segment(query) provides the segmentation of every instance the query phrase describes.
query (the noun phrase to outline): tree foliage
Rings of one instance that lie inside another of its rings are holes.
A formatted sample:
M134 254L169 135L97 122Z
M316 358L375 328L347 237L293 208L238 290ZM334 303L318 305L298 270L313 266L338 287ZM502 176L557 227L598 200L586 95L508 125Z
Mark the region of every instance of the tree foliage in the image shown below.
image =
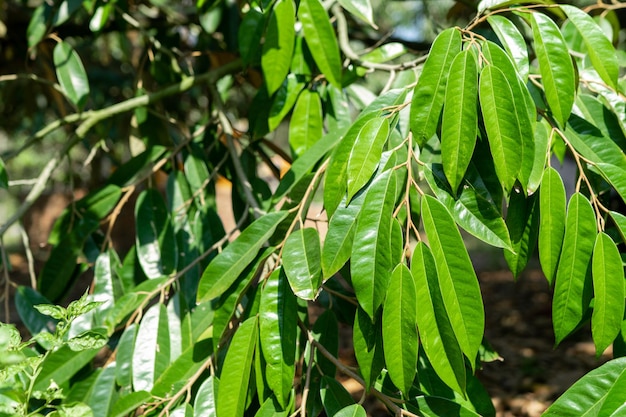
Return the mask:
M612 345L615 359L581 378L544 415L616 415L623 409L625 340L624 247L626 240L626 123L619 15L624 5L597 3L586 8L542 2L481 1L467 24L440 30L426 55L413 53L408 42L366 42L376 28L370 0L198 1L194 4L67 1L43 3L29 13L25 37L31 59L47 71L0 75L2 95L26 106L31 98L18 98L10 83L37 84L56 107L28 125L28 137L13 141L0 160L0 187L18 191L19 158L38 148L50 152L18 209L1 221L0 238L23 217L66 161L86 160L78 174L92 167L90 189L57 219L48 241L52 248L34 287L22 286L15 292L15 305L32 338L24 343L13 325L0 326L0 415L118 416L135 415L216 416L365 416L366 412L335 379L338 372L353 378L396 415L495 415L493 405L474 372L496 355L484 338L485 317L479 283L460 230L501 251L516 278L537 250L544 274L554 289L552 316L557 345L588 321L598 355ZM122 211L134 204L134 230L128 230L130 250L116 251L110 234ZM231 183L235 227L225 227L218 213L216 183L220 177ZM338 359L340 322L350 328L358 368L350 368ZM77 301L67 299L78 276L93 271L91 290ZM119 74L114 87L93 63L115 60L127 74ZM574 178L565 177L559 167L568 158L577 168ZM4 244L1 265L10 270ZM358 33L367 48L357 53ZM108 48L103 57L94 45Z

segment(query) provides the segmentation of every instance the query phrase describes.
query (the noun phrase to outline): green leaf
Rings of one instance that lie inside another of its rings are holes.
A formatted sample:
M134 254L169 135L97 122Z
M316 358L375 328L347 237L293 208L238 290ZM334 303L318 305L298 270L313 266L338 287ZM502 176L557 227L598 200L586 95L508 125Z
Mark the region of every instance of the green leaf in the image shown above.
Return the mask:
M54 328L56 321L41 313L35 306L42 304L48 304L51 302L35 289L25 286L19 286L15 293L15 306L21 321L32 336L44 331L49 331Z
M325 411L328 416L333 416L344 407L354 404L354 401L349 393L340 382L333 378L323 375L321 383L320 395Z
M540 220L538 246L539 252L539 257L544 274L551 285L553 284L556 273L562 246L565 228L566 198L565 190L562 179L557 171L553 167L549 167L545 170L540 190Z
M156 397L165 397L169 395L173 395L206 364L206 359L213 352L211 339L203 339L196 343L187 347L168 367L158 378L155 382L151 392Z
M280 123L293 107L301 92L305 86L305 83L294 74L289 74L274 96L272 102L268 124L270 131L276 130Z
M414 138L421 147L435 134L439 121L444 102L446 87L451 63L455 57L461 50L461 32L455 28L449 28L440 33L434 41L413 93L410 114L410 125Z
M487 17L488 22L496 34L506 51L515 63L520 78L524 81L528 80L529 68L529 64L528 53L525 39L516 26L512 21L501 15L494 14Z
M26 31L28 42L28 47L32 48L38 44L43 38L45 36L48 29L48 21L51 16L52 8L51 4L43 3L34 9Z
M261 41L263 36L263 32L265 20L265 15L255 8L251 7L249 11L243 17L239 26L237 39L238 41L239 51L244 65L251 65L258 64Z
M59 42L55 47L53 53L53 57L57 78L67 98L81 110L84 106L89 95L89 84L85 70L79 56L69 44L65 42Z
M369 0L338 0L339 4L346 10L356 17L362 20L367 23L374 28L377 29L373 19L373 12L372 7Z
M534 41L534 45L547 102L556 121L563 127L569 118L573 105L576 91L574 69L567 46L559 29L551 18L541 13L532 13L531 18Z
M417 323L421 345L437 375L450 387L461 394L465 393L466 369L462 351L456 338L446 311L441 291L434 258L429 248L422 242L418 242L413 254L411 265L411 269L415 282L416 289Z
M621 235L623 241L626 242L626 216L620 213L612 211L610 211L610 215L617 227Z
M298 13L298 17L301 23L305 39L315 62L328 81L336 87L341 88L342 65L337 42L336 36L327 13L320 1L321 0L301 0L299 4Z
M150 391L153 387L154 383L167 367L170 361L170 347L169 332L166 307L162 304L156 304L148 309L139 325L135 342L132 359L132 375L133 387L135 391Z
M99 349L106 345L108 341L108 338L106 334L106 330L101 328L94 328L96 329L84 331L80 334L69 339L67 343L71 350L77 352L89 349Z
M539 123L535 123L535 128L534 137L532 137L534 150L534 157L532 163L532 169L527 177L528 183L526 187L526 191L528 195L534 194L538 190L541 183L550 150L550 135L551 127L545 118ZM526 161L523 160L519 178L525 175L526 168L524 164ZM527 136L523 143L524 148L523 153L527 147L526 144Z
M422 204L421 208L424 226L436 263L440 286L445 307L456 337L463 352L473 365L476 356L481 343L484 330L484 311L481 294L476 275L466 250L465 245L452 217L444 205L431 196L425 195L422 199Z
M338 411L333 417L366 417L367 415L365 409L359 404L352 404Z
M338 357L339 345L339 327L337 319L333 311L329 309L320 315L313 326L312 333L313 337L317 341L334 357ZM316 349L314 358L316 366L320 370L322 374L334 378L336 373L336 365L327 358ZM305 352L305 358L309 356Z
M284 270L290 285L295 295L303 299L312 300L316 298L319 287L321 284L321 253L319 236L316 228L310 228L299 229L292 233L286 240L283 252L283 260Z
M479 414L476 413L461 405L454 401L445 398L425 396L419 396L414 400L416 400L420 414L425 417L437 417L441 416L460 417L479 417Z
M424 175L430 187L440 202L444 204L459 226L476 237L493 246L504 248L511 248L511 243L507 227L499 211L489 199L481 191L482 180L475 172L471 165L467 176L470 183L468 187L463 187L455 199L446 182L444 173L440 164L433 164L432 168L426 165L424 169Z
M506 221L510 233L513 250L505 250L504 255L510 269L513 273L514 277L518 278L526 266L534 251L537 239L539 224L539 211L537 205L537 201L536 194L526 198L522 192L514 190L510 194L509 204Z
M267 364L266 373L267 383L281 406L286 407L289 400L295 374L298 309L297 300L290 288L282 269L277 269L270 276L263 287L259 312L260 332L260 342L264 357Z
M268 94L271 95L280 88L289 71L292 58L295 39L295 5L293 0L277 0L272 10L269 20L265 35L265 41L263 45L261 62L266 84Z
M137 199L135 211L136 227L136 241L137 255L143 271L149 279L153 279L168 275L176 270L177 254L174 233L167 208L159 191L151 188L142 192Z
M116 356L116 383L121 387L130 387L132 380L132 358L138 324L133 323L126 328L119 339L118 346L118 352Z
M387 118L379 117L370 120L360 129L348 158L347 175L347 183L348 201L369 181L379 163L383 149L389 135L390 126Z
M580 34L583 40L593 66L603 80L610 86L615 88L619 74L619 69L616 51L610 41L592 17L577 7L566 5L561 5L561 9L566 13L570 21L576 28Z
M383 344L386 366L392 381L404 393L408 393L415 377L418 351L417 314L415 299L416 289L412 274L404 264L399 264L393 271L383 309L382 321Z
M152 396L148 392L144 391L136 391L128 394L118 399L114 405L109 417L124 417L128 416L130 412L135 410L139 407L145 404L150 400Z
M7 173L5 164L2 159L1 157L0 160L0 189L8 189L9 183L9 181Z
M596 232L596 223L593 209L586 197L579 193L575 193L570 199L567 210L564 240L564 246L562 250L557 269L553 302L553 323L556 341L557 345L570 333L576 328L582 319L592 297L592 285L590 273L591 265L591 259Z
M217 417L217 399L219 391L219 382L218 378L211 374L198 388L198 392L194 401L194 417Z
M323 121L321 100L317 92L305 89L300 94L295 105L290 122L289 129L289 141L295 155L301 155L306 151L322 137L323 131Z
M544 412L543 416L548 417L609 416L617 416L622 414L618 411L623 412L623 394L626 390L626 358L622 357L608 362L588 373L575 383Z
M520 155L520 148L522 148L523 135L532 130L527 119L522 119L522 109L516 109L516 103L511 86L504 73L498 68L492 65L487 65L482 70L480 80L480 103L490 147L495 165L497 175L507 193L511 190L520 171L522 162Z
M60 386L71 379L76 373L93 359L99 351L99 349L94 349L84 350L80 352L74 352L67 346L63 346L48 355L41 366L41 370L35 381L33 387L33 391L45 391L53 381Z
M595 300L592 318L592 334L596 349L596 355L599 357L613 341L620 331L625 309L624 282L624 270L619 251L614 241L606 233L599 233L596 238L593 251L592 262L592 271L594 295Z
M359 244L352 246L351 269L352 284L359 303L365 312L373 319L377 310L384 300L393 267L390 250L391 232L391 223L395 200L396 179L393 170L389 170L376 177L369 188L357 221L355 240Z
M256 256L259 250L271 236L278 225L289 213L280 211L267 214L256 220L241 233L234 242L229 245L217 256L213 260L205 270L198 285L198 302L208 301L223 294Z
M354 319L353 336L353 341L355 356L359 365L359 370L365 382L367 389L373 384L384 367L384 357L382 341L382 330L380 324L382 320L377 320L375 324L363 309L358 308Z
M471 50L466 50L455 56L450 67L450 72L453 76L448 79L445 94L445 104L443 110L441 134L441 151L444 171L455 195L466 171L472 156L478 131L476 105L478 94L478 71L475 56Z
M116 388L115 379L116 367L114 364L105 368L98 376L93 386L91 394L88 401L86 402L93 412L93 415L98 416L108 416L110 411L115 403L118 395Z
M248 319L241 324L234 335L225 357L221 372L220 383L220 388L217 394L217 416L223 416L242 417L244 412L253 357L256 342L258 337L257 333L258 329L258 317L255 316Z

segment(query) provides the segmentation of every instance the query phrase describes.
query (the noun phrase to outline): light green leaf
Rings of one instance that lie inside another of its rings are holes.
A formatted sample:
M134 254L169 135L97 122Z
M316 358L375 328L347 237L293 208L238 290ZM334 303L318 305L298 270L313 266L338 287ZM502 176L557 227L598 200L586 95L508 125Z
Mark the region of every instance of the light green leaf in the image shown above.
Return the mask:
M391 232L391 222L395 200L396 179L393 170L388 170L377 177L370 186L358 218L355 234L355 241L359 243L353 246L351 260L351 274L353 287L360 305L373 321L377 310L384 300L393 267L390 250Z
M520 77L524 82L528 79L529 69L529 62L526 41L516 26L512 21L501 15L494 14L487 17L488 22L494 31L507 52L514 62Z
M293 107L305 85L305 83L294 74L289 74L274 96L272 102L268 124L270 131L276 130L280 123Z
M223 294L256 256L259 250L272 235L280 222L284 219L289 213L280 211L266 214L252 223L229 245L217 256L211 262L204 272L198 285L198 302L208 301Z
M81 61L79 56L69 44L65 42L59 42L55 47L53 53L53 57L57 78L67 98L82 111L89 95L89 83L85 69Z
M522 147L523 135L533 130L525 118L526 124L521 118L523 114L521 109L516 109L516 103L511 86L504 73L498 68L492 65L487 65L482 70L480 80L480 103L490 147L493 157L498 178L507 192L511 190L520 171L522 162L519 151Z
M116 368L115 363L102 370L102 371L98 376L94 384L89 398L86 402L93 412L94 416L108 416L110 411L113 407L118 396L115 381Z
M118 343L118 352L116 358L116 365L115 369L116 373L116 383L121 387L130 387L132 380L132 364L133 348L135 344L135 340L137 331L137 324L133 323L126 328L122 334Z
M338 0L339 4L345 9L353 15L358 18L359 18L370 25L377 30L377 27L373 20L373 12L372 7L369 0Z
M613 341L620 331L625 309L624 282L624 271L619 251L614 241L606 233L599 233L596 238L593 251L592 264L592 271L594 295L595 300L592 318L592 334L596 349L596 355L599 357Z
M130 412L147 403L151 398L150 392L142 391L134 391L118 399L114 405L109 417L124 417L128 416Z
M540 220L538 246L539 252L539 257L542 269L549 283L553 284L562 247L565 228L566 198L565 190L562 179L557 171L553 167L549 167L545 170L540 190Z
M292 233L286 240L283 255L283 260L284 270L293 291L298 297L309 300L315 299L321 282L321 253L319 236L317 230L309 227L310 228L299 229Z
M347 175L347 183L348 201L368 182L378 165L385 144L389 135L390 126L387 118L379 117L370 120L360 129L348 158Z
M456 337L463 352L474 366L476 356L481 343L484 330L484 309L478 281L462 238L451 215L442 203L430 196L426 195L422 198L421 210L424 226L436 263L440 286L445 307Z
M194 401L194 417L217 417L217 400L219 389L219 381L217 377L213 375L211 375L202 383L198 389L198 391Z
M455 195L464 176L472 156L478 131L478 118L476 106L478 94L478 70L475 56L471 50L465 50L457 55L453 60L449 70L451 75L447 83L445 94L445 103L443 111L441 134L441 152L444 171ZM482 90L482 76L481 78L481 94Z
M414 138L421 147L435 134L438 126L443 105L450 66L454 58L461 50L461 32L455 28L449 28L440 33L434 41L413 93L410 113L411 129Z
M69 380L82 368L94 358L100 349L94 349L84 350L80 352L75 352L65 345L48 355L41 366L41 370L35 381L33 387L33 391L45 391L53 380L59 387Z
M596 232L596 223L593 209L586 197L579 193L575 193L570 199L567 210L564 240L564 244L557 268L552 310L554 331L557 345L578 326L588 307L592 297L591 266L591 259Z
M287 75L291 64L295 39L295 5L293 0L277 0L271 13L265 35L265 41L262 48L263 52L261 62L266 84L267 91L270 96L279 89Z
M441 291L434 258L430 250L423 242L419 242L414 251L411 264L411 271L415 280L416 291L417 321L421 345L437 375L450 387L462 395L465 391L466 369L462 351L456 338L446 311Z
M547 101L551 111L557 122L563 127L569 118L572 109L575 96L575 80L574 69L567 46L559 29L551 18L541 13L532 13L531 18L535 49Z
M298 309L297 300L290 288L286 277L281 269L276 269L266 281L262 291L259 311L260 333L260 342L264 358L267 364L266 373L267 384L273 392L280 405L286 407L289 399L295 373Z
M227 351L222 368L220 379L220 386L217 395L217 416L226 416L239 417L243 416L246 400L254 351L257 339L258 323L258 317L255 316L248 319L241 324L237 330Z
M626 242L626 216L620 213L614 211L610 211L610 214L620 233L623 241Z
M406 47L402 43L398 42L390 42L384 44L380 46L368 53L361 56L362 61L377 63L382 63L390 61L403 55L407 53Z
M92 16L92 18L89 23L89 27L92 32L98 32L104 28L108 21L112 11L114 11L114 2L110 2L97 6L97 7Z
M568 5L561 5L561 9L566 13L570 21L576 28L582 37L593 66L603 80L610 86L615 88L619 74L619 69L616 51L610 41L592 17L579 8Z
M298 18L302 24L305 39L315 62L328 81L336 87L341 88L342 65L337 42L336 36L327 13L320 1L321 0L301 0L298 9Z
M333 417L366 417L367 415L365 409L359 404L352 404L338 411Z
M404 393L408 393L415 377L418 352L417 314L415 299L416 289L412 274L404 264L399 264L393 271L383 309L382 322L383 344L385 360L390 377L394 384Z
M132 361L132 375L133 387L135 391L145 390L150 391L158 378L167 367L170 361L170 347L169 332L166 307L162 304L156 304L148 309L139 325L134 347Z
M32 48L40 42L46 34L48 21L51 16L52 6L46 3L41 3L38 7L34 9L26 31L28 42L28 47Z
M323 120L321 100L317 92L305 89L300 94L295 105L290 122L289 129L289 142L295 155L301 155L306 151L322 137L323 131Z
M384 357L381 333L382 333L381 325L381 320L377 320L375 324L363 309L357 307L356 315L354 319L353 336L353 343L355 352L355 356L359 365L359 370L368 388L372 385L384 367Z
M526 197L522 192L514 190L510 194L509 204L506 221L510 233L513 250L505 250L504 255L508 265L513 274L516 278L520 276L534 252L537 239L539 224L539 211L537 205L537 194Z
M623 406L624 401L623 394L626 390L626 357L621 357L608 362L588 373L575 383L544 412L543 417L617 416L621 414L615 412Z

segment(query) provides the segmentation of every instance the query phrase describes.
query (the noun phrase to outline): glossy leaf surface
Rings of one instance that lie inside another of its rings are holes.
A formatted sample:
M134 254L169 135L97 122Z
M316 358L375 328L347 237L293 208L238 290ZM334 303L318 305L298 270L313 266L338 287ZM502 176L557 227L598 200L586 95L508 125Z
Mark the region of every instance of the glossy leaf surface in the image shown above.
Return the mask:
M321 253L319 236L316 229L312 228L297 229L286 239L283 255L283 260L284 270L293 291L298 297L309 300L315 299L321 282Z
M322 107L319 95L315 92L305 89L300 94L295 105L290 123L289 134L290 144L296 155L301 155L322 137L323 130Z
M279 0L274 4L265 35L265 41L263 45L263 52L261 61L267 87L268 94L271 95L278 90L289 72L293 51L295 39L295 5L293 0Z
M554 168L548 167L544 173L540 191L540 199L539 203L540 221L538 243L539 257L543 271L550 284L554 282L559 258L563 244L563 240L565 229L566 197L563 182L559 174Z
M67 42L60 42L55 47L53 53L53 58L57 77L62 88L68 99L81 110L84 106L90 93L89 82L84 67L80 58L73 48Z

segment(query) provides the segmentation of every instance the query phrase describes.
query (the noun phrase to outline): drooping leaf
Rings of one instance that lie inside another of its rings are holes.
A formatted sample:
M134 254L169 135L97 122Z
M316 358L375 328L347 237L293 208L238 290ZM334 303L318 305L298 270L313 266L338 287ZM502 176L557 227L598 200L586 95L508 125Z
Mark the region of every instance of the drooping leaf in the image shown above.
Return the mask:
M95 415L108 416L118 396L117 388L115 382L116 366L113 364L103 369L101 373L98 376L93 386L91 394L86 404L89 406Z
M321 383L320 396L327 415L333 416L344 407L354 404L354 401L349 393L340 382L333 378L323 375Z
M484 309L480 290L475 272L460 234L452 217L444 205L431 196L425 195L422 200L422 213L424 226L436 263L440 286L445 307L456 337L463 352L473 364L481 342L484 329Z
M292 57L295 39L295 5L293 0L278 0L274 5L270 16L265 35L265 41L263 45L263 51L261 60L267 91L270 96L280 88L289 71Z
M596 225L594 212L587 198L576 192L570 199L567 210L564 238L564 243L557 268L552 310L554 331L557 345L572 331L577 327L589 305L592 296L591 267L591 259L596 232Z
M557 122L563 127L569 118L573 106L575 95L575 85L574 68L566 45L562 35L557 26L549 17L541 13L532 13L531 18L535 50L537 57L543 85L548 105Z
M360 129L348 158L347 175L347 183L348 201L367 183L374 172L380 160L384 145L389 135L390 126L387 118L378 117L370 120Z
M301 0L299 4L298 13L298 18L302 24L305 39L315 62L328 81L336 87L341 89L341 84L342 66L336 36L325 9L320 0Z
M323 126L322 107L319 93L305 89L300 94L294 108L289 127L289 141L295 155L301 155L322 137L323 131Z
M327 310L319 316L313 326L312 333L314 339L320 343L332 356L337 357L339 349L339 325L336 317L332 310ZM314 357L316 365L322 374L334 378L336 371L336 365L326 357L316 348Z
M465 393L465 364L462 352L451 325L445 307L438 278L435 261L430 250L423 242L419 242L414 251L411 264L411 271L415 280L416 291L417 321L421 345L437 375L450 387L461 394Z
M416 289L411 271L403 264L399 264L392 272L389 288L383 307L382 323L383 329L383 344L385 360L390 377L396 386L404 393L408 393L416 373L416 368L418 353L417 313L415 299Z
M410 115L412 133L418 144L422 146L435 134L443 106L447 81L451 63L455 57L461 50L461 33L455 28L449 28L440 33L434 41L425 64L413 93Z
M494 14L487 17L488 22L500 40L506 51L513 60L520 76L523 81L527 81L529 70L529 63L527 47L524 38L517 27L512 21L501 15Z
M366 387L370 387L374 382L384 366L384 357L382 341L381 319L374 324L371 319L363 309L358 308L354 319L353 336L353 342L356 358L359 365L359 370L365 381Z
M605 82L610 86L615 88L619 73L618 61L616 52L611 42L591 16L584 12L580 8L568 5L562 5L561 8L581 35L594 68Z
M217 395L217 416L226 416L239 417L243 416L246 403L246 396L250 379L251 368L256 342L258 338L258 317L255 316L248 319L241 324L237 330L227 351L220 378L219 389Z
M333 417L366 417L367 415L365 410L362 405L358 404L353 404L339 410Z
M133 387L135 391L150 391L158 378L167 367L170 361L170 347L169 332L166 307L162 304L154 304L145 314L139 326L136 337L132 360L132 373Z
M262 246L271 236L278 225L289 213L280 211L266 214L258 219L245 229L237 239L229 245L217 256L213 260L205 270L198 285L198 302L208 301L223 294L245 268L255 257Z
M131 411L135 410L139 407L143 405L151 399L150 393L146 391L134 391L123 396L117 400L113 407L111 411L110 417L123 417L128 416Z
M244 65L249 65L258 64L258 60L260 56L261 42L263 36L263 32L265 20L265 15L255 8L252 7L243 17L240 24L237 37L238 41L239 51Z
M596 349L596 355L600 356L613 341L620 331L623 318L625 305L624 288L624 270L619 251L614 241L606 233L599 233L596 238L593 251L592 262L592 271L594 295L594 307L592 317L592 334Z
M274 96L272 100L268 122L269 129L272 131L276 129L284 118L294 106L301 92L305 86L305 83L294 74L289 74Z
M423 396L420 395L414 399L418 406L419 413L425 417L451 416L458 417L478 417L479 414L449 399L439 397Z
M510 197L506 221L510 233L513 250L505 250L504 255L510 269L515 277L518 278L526 266L534 251L537 239L539 224L539 213L536 195L525 197L523 193L513 190Z
M219 379L213 375L211 375L202 383L198 389L198 392L195 398L194 405L194 417L217 417L217 400L219 389Z
M377 309L383 302L393 267L389 246L391 238L391 217L394 210L396 181L393 170L388 170L378 176L370 185L357 221L355 236L355 241L359 243L353 246L351 260L351 274L353 287L360 305L373 320Z
M0 160L0 189L8 189L9 183L8 175L6 169L6 167L4 162L1 157Z
M71 46L65 42L60 42L54 47L53 57L57 78L67 98L82 111L89 95L89 82L86 74L85 69L79 56Z
M53 380L59 386L70 380L76 373L93 359L100 349L92 349L84 350L80 352L76 352L70 349L69 346L62 346L62 347L48 355L41 366L41 370L35 380L33 387L33 391L45 391Z
M315 299L321 282L321 253L319 235L317 229L308 227L310 228L299 229L292 233L286 240L283 255L283 260L284 270L293 291L298 297L309 300Z
M448 79L445 94L445 101L442 119L441 146L442 160L444 171L455 195L464 176L472 156L478 131L478 119L476 106L478 94L478 70L475 56L470 49L457 54L450 65L450 74L455 75ZM481 76L481 94L483 81L483 76Z
M545 170L540 190L540 200L539 204L540 220L538 244L539 256L543 272L550 284L553 284L562 247L565 228L566 198L565 189L559 173L553 167L549 167Z
M132 365L133 349L135 344L135 340L137 332L137 324L133 323L126 328L122 334L118 343L118 352L116 358L116 383L121 387L130 387L132 383Z
M373 12L372 7L369 0L339 0L339 4L345 9L353 15L359 18L373 27L377 28L374 22L373 17Z

